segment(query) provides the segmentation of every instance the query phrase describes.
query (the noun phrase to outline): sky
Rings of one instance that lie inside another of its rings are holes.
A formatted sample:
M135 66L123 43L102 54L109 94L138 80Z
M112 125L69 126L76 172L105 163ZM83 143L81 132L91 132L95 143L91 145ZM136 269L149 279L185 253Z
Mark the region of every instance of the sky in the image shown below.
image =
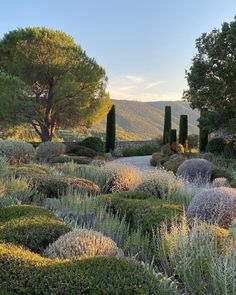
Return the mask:
M191 66L191 60L196 52L195 45L195 39L205 32L209 32L214 28L219 28L224 21L228 22L233 20L236 14L236 0L39 0L0 0L1 13L0 24L0 39L7 32L16 28L25 27L41 26L64 31L73 37L78 44L85 50L90 57L94 57L99 64L105 68L108 78L108 89L112 99L121 99L145 101L170 100L177 100L181 99L183 91L187 86L185 78L185 70Z

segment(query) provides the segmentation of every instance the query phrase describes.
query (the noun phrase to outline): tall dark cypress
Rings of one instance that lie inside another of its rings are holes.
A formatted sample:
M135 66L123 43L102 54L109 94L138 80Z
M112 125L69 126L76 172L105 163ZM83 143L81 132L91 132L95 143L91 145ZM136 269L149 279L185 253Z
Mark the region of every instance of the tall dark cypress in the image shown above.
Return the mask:
M179 130L179 143L183 145L186 149L188 134L188 116L186 115L180 115Z
M109 152L114 151L115 147L116 130L116 126L115 109L115 105L112 105L112 106L108 114L107 113L107 118L106 135L106 152Z
M169 141L169 133L171 129L171 106L166 106L165 109L164 127L163 134L163 144L167 144Z
M208 142L208 137L209 133L206 129L201 122L202 122L203 118L207 115L207 111L206 109L202 109L200 112L200 116L199 131L199 151L201 152L205 152Z
M171 146L173 144L176 143L177 140L176 129L171 129L169 133L169 142Z

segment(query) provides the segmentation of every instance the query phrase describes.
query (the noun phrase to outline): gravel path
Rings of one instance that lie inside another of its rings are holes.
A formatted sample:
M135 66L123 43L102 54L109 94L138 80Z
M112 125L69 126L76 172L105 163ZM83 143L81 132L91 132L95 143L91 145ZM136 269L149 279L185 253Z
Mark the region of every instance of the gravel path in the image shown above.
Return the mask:
M114 160L114 162L128 164L130 164L137 167L138 168L142 171L148 170L152 170L155 169L154 167L150 166L150 162L151 156L137 156L133 157L125 157Z

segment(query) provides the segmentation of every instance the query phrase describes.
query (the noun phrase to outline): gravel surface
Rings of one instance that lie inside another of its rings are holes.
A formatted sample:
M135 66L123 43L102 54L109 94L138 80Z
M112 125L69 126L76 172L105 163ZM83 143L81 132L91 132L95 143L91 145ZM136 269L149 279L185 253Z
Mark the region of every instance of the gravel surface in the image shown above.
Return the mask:
M114 162L128 164L135 166L141 170L142 171L147 170L151 170L155 169L154 167L150 166L150 162L151 156L135 156L133 157L125 157L114 160Z

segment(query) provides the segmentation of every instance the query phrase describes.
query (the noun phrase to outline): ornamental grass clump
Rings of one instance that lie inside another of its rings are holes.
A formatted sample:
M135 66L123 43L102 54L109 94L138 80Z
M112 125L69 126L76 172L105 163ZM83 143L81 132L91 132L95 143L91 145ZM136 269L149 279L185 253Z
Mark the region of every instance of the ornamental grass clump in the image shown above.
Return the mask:
M187 215L191 218L196 218L200 220L206 221L210 223L218 225L225 228L229 228L232 221L236 216L236 189L232 188L222 187L214 188L207 189L203 191L198 194L192 199L188 208Z
M104 172L107 177L107 181L103 189L101 190L105 193L113 193L132 190L135 186L140 180L140 171L135 167L131 165L120 164L116 163L107 163L104 167L99 168L104 170Z
M48 247L44 252L44 256L51 258L60 258L65 259L75 257L80 257L87 256L91 257L98 256L115 256L121 253L115 242L111 239L107 237L105 237L102 233L91 230L83 229L77 229L79 230L74 230L62 236L56 241L52 244L48 246Z
M186 160L181 164L177 170L177 176L183 177L184 178L190 182L194 182L200 184L205 184L209 182L211 178L212 168L212 164L208 161L204 159L189 159L191 160Z
M26 163L33 159L35 154L35 150L33 146L31 144L21 141L20 141L1 140L0 143L0 156L5 157L6 157L7 160L9 164L15 164Z

